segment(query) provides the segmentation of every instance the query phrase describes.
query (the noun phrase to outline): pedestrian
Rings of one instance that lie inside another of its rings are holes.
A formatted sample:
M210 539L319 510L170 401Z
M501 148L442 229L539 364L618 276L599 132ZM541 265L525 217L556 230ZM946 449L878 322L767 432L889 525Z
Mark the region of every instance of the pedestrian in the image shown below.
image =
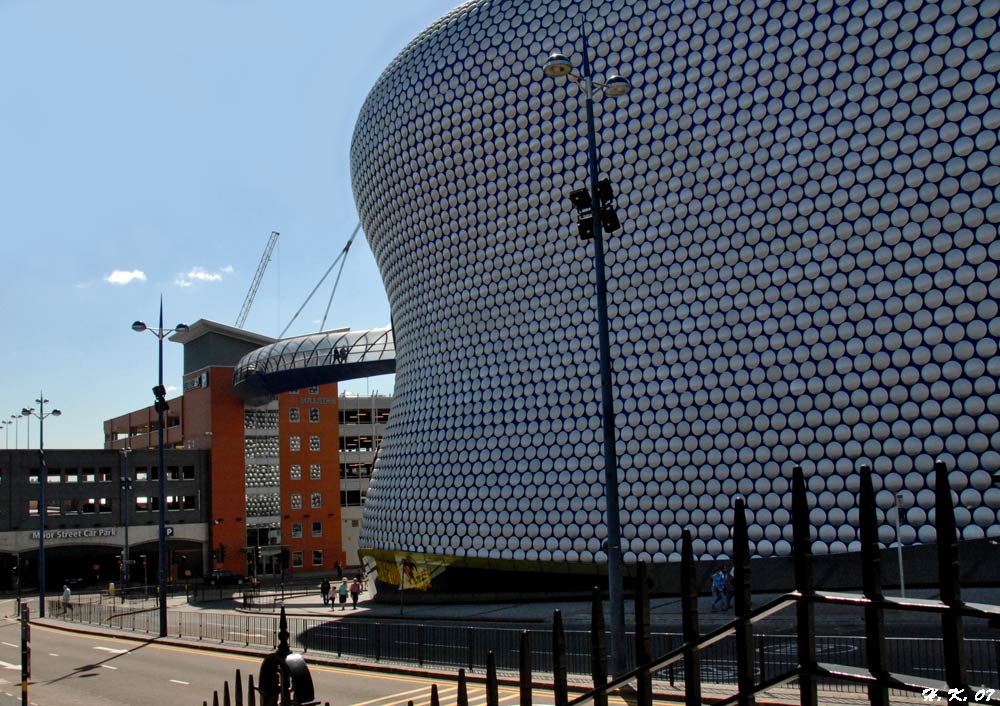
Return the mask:
M324 578L320 586L320 591L324 606L329 604L329 596L331 589L331 585L328 579Z
M344 578L338 588L338 596L340 605L342 610L346 610L346 604L348 596L349 590L348 584L346 578Z
M713 600L711 606L712 612L716 612L721 606L725 606L725 573L721 568L712 574L711 579L711 592Z
M71 597L71 591L68 585L64 583L62 597L62 601L63 613L72 612Z
M357 577L350 586L350 593L353 605L351 609L356 609L361 591L361 585Z
M735 593L735 580L734 567L730 566L725 573L724 583L725 605L725 610L729 610L733 601Z

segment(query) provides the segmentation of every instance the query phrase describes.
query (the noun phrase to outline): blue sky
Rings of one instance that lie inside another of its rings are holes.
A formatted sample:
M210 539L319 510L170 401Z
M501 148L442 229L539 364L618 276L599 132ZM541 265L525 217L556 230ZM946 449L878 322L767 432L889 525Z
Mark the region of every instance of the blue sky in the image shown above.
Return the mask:
M158 2L0 0L0 300L3 304L1 419L34 405L40 390L63 415L45 422L47 448L97 448L103 444L102 420L151 403L156 376L156 337L129 329L136 318L155 326L160 294L164 299L166 326L204 318L234 325L272 229L282 234L244 328L277 337L341 250L358 221L350 183L349 152L354 125L362 103L383 69L418 33L457 4L459 0L386 0L382 2L209 0ZM351 251L325 327L369 328L389 324L389 307L371 251L359 235ZM286 335L317 331L330 294L331 276ZM0 443L38 446L38 420L8 425ZM183 349L165 341L165 384L179 388ZM391 377L345 384L350 391L390 391Z

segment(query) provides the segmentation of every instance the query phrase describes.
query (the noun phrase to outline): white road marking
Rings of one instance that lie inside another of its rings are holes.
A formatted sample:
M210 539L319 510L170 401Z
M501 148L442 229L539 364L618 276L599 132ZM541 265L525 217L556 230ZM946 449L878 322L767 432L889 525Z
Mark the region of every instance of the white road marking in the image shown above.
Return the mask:
M99 665L103 668L111 670L116 670L119 668L114 666L108 665Z
M18 645L6 642L2 642L3 645L14 648L19 647Z
M189 682L172 679L169 680L169 681L176 684L183 685L190 685L190 683Z
M0 661L0 668L11 670L15 670L20 671L21 667L20 664L16 665Z
M59 657L59 655L54 653L49 653L49 655L47 656L54 657Z
M130 651L127 649L118 649L100 646L93 647L94 650L104 651L116 654L124 654Z

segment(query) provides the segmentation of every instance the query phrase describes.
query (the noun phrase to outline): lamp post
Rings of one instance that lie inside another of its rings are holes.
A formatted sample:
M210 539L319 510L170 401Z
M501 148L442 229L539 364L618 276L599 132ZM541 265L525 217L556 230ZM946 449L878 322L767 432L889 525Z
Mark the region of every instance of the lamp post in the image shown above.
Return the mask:
M580 39L582 60L582 74L575 73L571 61L562 54L555 52L548 57L543 68L545 75L554 78L567 77L579 87L585 99L587 130L587 155L590 189L575 191L570 198L580 210L578 220L581 236L587 239L592 231L597 316L599 328L599 348L606 508L608 579L609 589L611 641L611 666L615 676L625 672L624 658L625 638L623 565L619 519L618 475L616 451L616 430L613 401L603 230L614 231L619 225L612 204L613 193L609 182L600 180L594 109L595 98L599 92L612 97L624 96L631 88L629 80L614 74L602 82L595 80L590 64L589 43L585 22L581 19Z
M19 448L18 433L19 426L18 425L18 420L25 415L22 414L11 414L11 421L14 425L15 431L15 449Z
M132 479L129 475L128 462L128 456L131 450L128 446L120 450L123 460L123 470L120 482L122 494L122 510L124 529L124 537L122 579L122 603L125 599L125 592L128 586L130 577L129 538L130 504L132 485Z
M23 408L20 415L24 417L35 416L39 421L39 455L40 459L38 512L39 516L38 578L39 584L39 617L45 617L45 592L46 572L45 549L45 527L47 512L46 495L47 471L44 453L44 420L50 416L61 416L61 410L54 409L47 413L45 411L45 405L48 401L41 392L39 396L35 401L39 406L38 411L33 408Z
M5 449L9 449L9 427L12 422L5 419L0 422L4 427L5 435Z
M897 492L894 496L895 520L898 566L900 582L900 596L905 599L905 588L904 569L902 549L902 541L900 535L900 512L905 497L903 493Z
M151 328L141 321L135 321L132 325L132 329L137 332L150 331L158 340L158 384L153 389L156 410L158 415L158 476L159 510L158 515L159 531L158 535L159 567L158 583L159 601L160 637L167 636L167 565L166 544L166 471L164 463L164 429L165 413L169 408L165 398L166 391L163 385L163 339L170 334L186 332L189 327L184 324L178 324L172 329L163 328L163 305L161 296L159 314L159 327Z

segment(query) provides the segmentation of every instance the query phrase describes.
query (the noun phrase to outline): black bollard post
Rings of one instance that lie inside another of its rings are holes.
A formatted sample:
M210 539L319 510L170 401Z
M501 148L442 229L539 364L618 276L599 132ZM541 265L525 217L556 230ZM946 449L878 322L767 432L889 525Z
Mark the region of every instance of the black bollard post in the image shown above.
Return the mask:
M686 528L683 532L682 547L681 576L683 639L687 646L699 640L698 601L698 591L696 583L691 530ZM700 653L695 649L685 646L683 660L684 664L685 706L701 706L702 701L701 696Z
M467 686L466 673L463 667L459 669L458 679L456 705L459 706L469 706Z
M555 610L553 618L553 644L552 649L553 671L553 689L555 706L564 706L568 701L568 690L565 636L561 611Z
M594 688L599 689L604 687L607 683L607 654L605 642L605 627L600 589L594 586L592 601L591 656L591 665ZM606 691L601 691L594 699L595 706L608 706L608 697Z
M942 616L942 634L946 681L949 687L970 691L968 683L967 664L964 641L964 624L960 611L962 607L957 532L948 471L943 461L937 460L934 465L936 526L938 558L938 581L941 600L949 608Z
M487 655L486 695L486 706L499 706L498 680L497 678L495 658L493 651L489 651Z
M431 693L430 706L440 706L438 690L436 683L432 684Z
M247 690L248 702L248 706L256 706L256 695L257 691L255 687L254 677L252 673L248 677L248 686Z
M863 586L864 596L871 601L864 609L864 616L866 639L865 647L867 667L877 680L868 686L869 703L873 706L889 706L889 695L885 680L888 675L886 655L884 608L882 604L881 568L875 495L873 487L871 467L865 464L860 467L860 528Z
M652 653L650 627L650 604L648 574L645 562L638 562L636 566L636 594L634 603L636 648L636 658L638 665L645 665L652 661ZM652 691L651 674L643 668L637 675L637 706L652 706Z
M815 592L814 588L811 546L811 527L803 469L797 465L793 468L792 503L794 569L796 591L802 595L796 602L797 628L797 642L800 674L799 678L801 706L817 706L818 700L816 674L815 616L813 602L809 599Z
M753 627L748 617L752 609L751 575L749 546L744 498L740 497L735 502L734 530L733 543L735 591L735 612L737 619L735 634L737 649L737 679L739 694L737 703L741 706L753 706L756 702L753 695L754 675Z
M232 706L230 691L230 687L228 682L224 682L223 697L223 706Z
M524 629L521 634L520 649L519 680L519 686L520 706L531 706L532 702L532 663L530 641L530 632Z
M243 690L241 669L236 669L235 686L235 706L243 706Z

